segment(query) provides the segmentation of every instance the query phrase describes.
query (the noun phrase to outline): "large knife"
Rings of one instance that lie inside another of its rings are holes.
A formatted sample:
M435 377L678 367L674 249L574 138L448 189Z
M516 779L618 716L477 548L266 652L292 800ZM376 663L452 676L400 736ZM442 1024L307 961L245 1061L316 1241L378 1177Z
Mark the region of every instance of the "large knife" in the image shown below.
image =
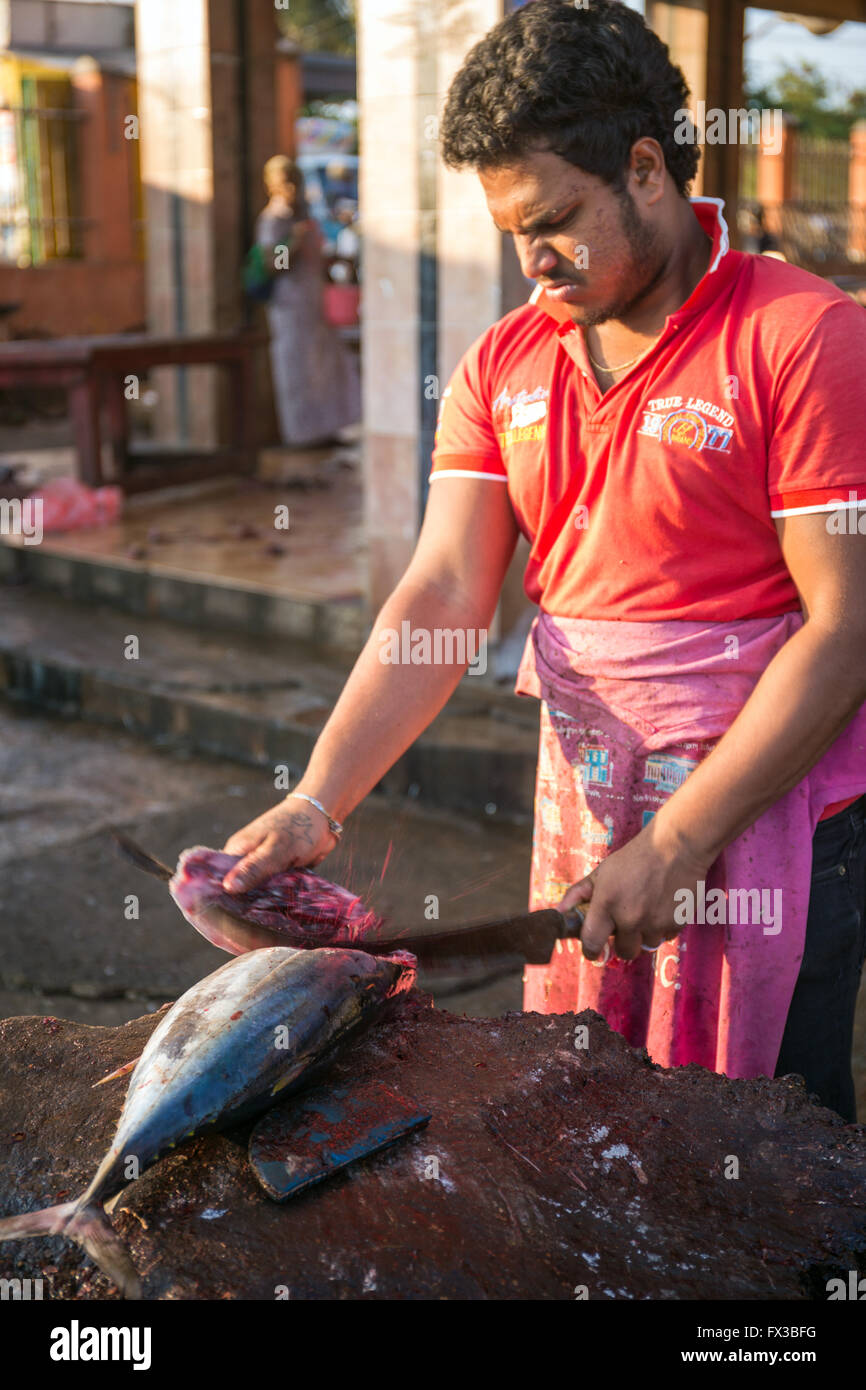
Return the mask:
M500 918L443 926L442 922L432 921L411 927L399 928L387 923L365 933L362 948L375 951L405 949L418 956L422 963L490 955L521 955L528 964L547 964L559 939L579 939L584 920L584 913L578 907L564 912L556 908L547 908Z
M378 954L404 948L418 956L422 963L490 955L521 955L528 964L547 964L559 939L580 939L585 914L578 907L564 912L556 908L548 908L499 918L448 925L432 920L407 928L384 922L367 931L356 947ZM148 853L120 830L112 830L112 837L123 854L145 872L167 883L174 871ZM239 904L238 916L243 915Z

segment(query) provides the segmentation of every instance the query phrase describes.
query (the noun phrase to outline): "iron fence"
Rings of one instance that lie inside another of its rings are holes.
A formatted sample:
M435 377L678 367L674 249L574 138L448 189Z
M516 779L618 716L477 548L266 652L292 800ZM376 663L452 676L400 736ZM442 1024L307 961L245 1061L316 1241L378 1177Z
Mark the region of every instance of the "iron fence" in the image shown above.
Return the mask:
M50 260L82 256L86 220L81 215L79 128L87 113L60 105L43 105L27 100L29 79L22 79L22 105L0 108L0 260L20 266L38 265Z
M848 141L804 137L797 140L793 163L793 201L804 204L832 205L846 203L849 195L849 168L851 156L851 148Z
M800 136L794 149L790 174L791 195L783 204L763 207L766 228L774 237L777 249L790 261L820 274L839 275L851 271L863 271L866 242L866 209L849 204L851 147L848 141ZM743 214L760 209L758 194L758 146L750 145L739 148L739 206L741 215L740 230L745 231L749 220L742 221Z

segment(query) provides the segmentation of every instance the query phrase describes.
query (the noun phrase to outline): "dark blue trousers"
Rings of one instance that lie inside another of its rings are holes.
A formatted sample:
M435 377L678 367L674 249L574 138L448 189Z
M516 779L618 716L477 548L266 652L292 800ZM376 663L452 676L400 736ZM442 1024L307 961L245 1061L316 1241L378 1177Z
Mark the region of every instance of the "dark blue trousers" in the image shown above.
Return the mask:
M775 1076L797 1073L805 1079L808 1090L851 1123L856 1120L854 1087L851 1065L854 1014L866 948L866 795L845 810L819 823L814 837L812 876L804 954L786 1024Z

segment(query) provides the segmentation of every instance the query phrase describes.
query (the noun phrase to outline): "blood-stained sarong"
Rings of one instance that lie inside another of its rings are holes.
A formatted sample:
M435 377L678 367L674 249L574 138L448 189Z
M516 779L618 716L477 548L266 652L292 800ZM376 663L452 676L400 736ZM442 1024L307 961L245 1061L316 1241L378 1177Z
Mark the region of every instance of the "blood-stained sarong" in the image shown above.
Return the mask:
M571 885L632 838L709 752L736 717L773 655L803 625L800 614L717 624L679 621L645 623L556 619L542 612L533 626L518 676L517 692L542 699L530 908L554 905ZM621 961L607 949L597 962L584 960L579 944L559 941L548 965L526 967L523 1008L544 1013L595 1009L634 1046L645 1046L654 1061L663 1065L698 1064L736 1077L773 1074L802 956L810 889L812 836L825 806L866 791L866 706L804 779L721 854L678 937L634 961Z

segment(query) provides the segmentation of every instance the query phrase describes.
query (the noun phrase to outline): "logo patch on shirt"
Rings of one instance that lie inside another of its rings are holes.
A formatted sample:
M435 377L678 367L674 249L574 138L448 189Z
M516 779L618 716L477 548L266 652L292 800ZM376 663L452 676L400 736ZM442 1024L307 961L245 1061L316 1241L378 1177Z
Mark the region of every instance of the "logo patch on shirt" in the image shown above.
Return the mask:
M681 445L699 451L706 449L729 451L733 434L734 416L720 406L700 398L674 396L663 398L654 398L647 402L637 433L657 438L663 442Z
M512 405L510 424L511 428L518 428L532 424L544 418L547 413L547 402L542 400L527 403L519 402Z
M539 442L545 437L549 392L544 386L538 386L532 390L523 389L512 395L504 391L492 402L492 413L499 416L497 438L501 448L519 442Z

